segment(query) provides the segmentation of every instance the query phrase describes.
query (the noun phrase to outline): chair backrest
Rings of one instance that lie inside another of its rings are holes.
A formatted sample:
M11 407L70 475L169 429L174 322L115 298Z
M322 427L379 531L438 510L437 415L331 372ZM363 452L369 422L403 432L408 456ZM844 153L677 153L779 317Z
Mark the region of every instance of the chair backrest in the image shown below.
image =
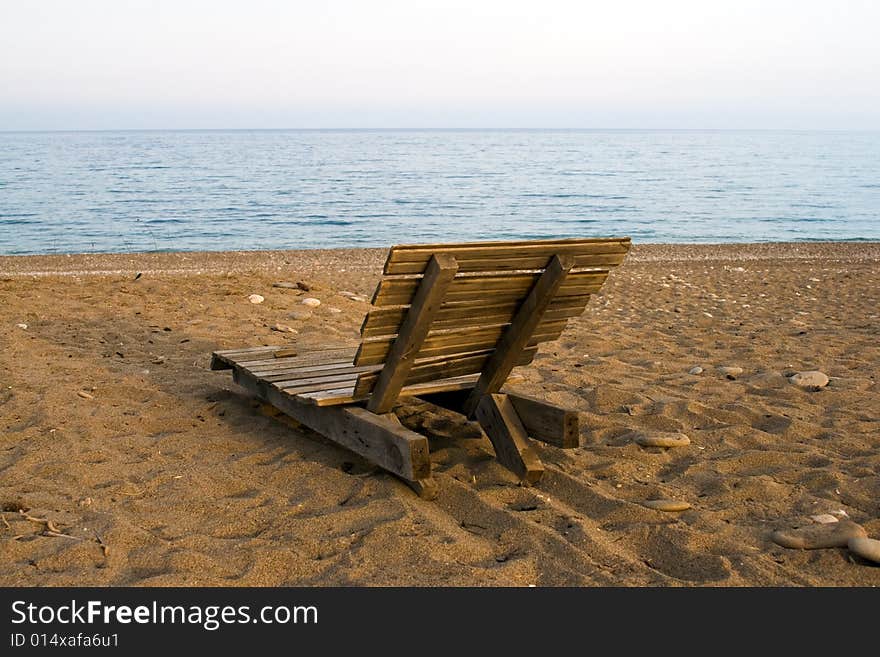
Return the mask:
M537 323L528 326L529 334L513 356L515 366L531 363L539 343L558 339L569 319L581 315L591 295L599 290L612 267L621 264L630 246L630 238L608 238L393 246L390 250L381 280L372 299L373 306L361 326L362 341L355 358L355 366L384 365L399 372L394 398L402 386L480 373L516 321L518 314L540 280L549 276L548 266L564 262L565 271L537 313ZM355 398L371 393L381 377L388 378L390 372L362 372L354 388ZM423 298L436 279L437 263L443 261L454 268L442 283L442 291L433 303ZM393 348L402 331L406 333L406 354ZM425 320L424 330L412 331L419 318Z

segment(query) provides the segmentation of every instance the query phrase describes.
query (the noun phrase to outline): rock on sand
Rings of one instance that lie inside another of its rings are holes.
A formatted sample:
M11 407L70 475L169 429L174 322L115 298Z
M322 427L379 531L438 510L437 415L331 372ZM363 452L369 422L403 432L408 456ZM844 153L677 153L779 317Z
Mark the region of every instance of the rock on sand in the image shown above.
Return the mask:
M845 547L852 538L866 537L866 531L859 525L847 519L836 523L812 525L795 529L777 530L771 536L772 540L783 547L797 549L816 549L838 547Z
M848 547L851 552L865 559L876 563L880 563L880 540L864 537L853 537L848 542Z
M248 300L253 304L259 304L263 302L265 300L264 297L258 294L252 294L248 296Z
M698 375L702 373L703 373L704 369L703 368L699 366L695 366L689 370L689 374L694 375Z
M687 502L678 500L666 499L659 499L657 500L650 500L643 503L647 508L667 512L680 512L691 508L691 505Z
M307 297L302 300L301 304L311 307L315 307L320 306L321 302L318 298Z
M645 447L661 447L665 448L680 447L689 445L691 441L687 435L681 433L669 432L653 432L649 434L640 433L634 438L634 442Z
M821 371L807 371L803 372L799 372L788 378L792 384L805 389L816 391L828 385L829 381L829 377Z
M718 371L723 375L732 380L743 373L743 368L736 366L722 366L718 367Z

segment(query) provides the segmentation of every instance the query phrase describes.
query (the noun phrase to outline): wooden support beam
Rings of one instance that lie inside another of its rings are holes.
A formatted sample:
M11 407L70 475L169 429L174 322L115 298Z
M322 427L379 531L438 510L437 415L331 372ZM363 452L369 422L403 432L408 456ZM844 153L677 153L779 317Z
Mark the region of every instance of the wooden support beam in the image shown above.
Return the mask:
M451 255L441 253L432 256L409 310L387 357L384 365L367 404L367 410L377 414L385 413L391 410L415 362L415 358L430 330L433 320L443 301L447 289L452 282L458 269L455 259Z
M416 482L429 478L431 474L428 442L427 438L404 427L398 421L374 414L361 407L320 407L299 401L275 387L237 368L233 370L233 380L261 400L271 404L295 420L321 434L330 440L362 456L373 463L409 482Z
M573 256L563 254L553 256L544 272L537 281L518 310L511 323L500 339L471 394L465 402L463 412L471 419L483 396L497 392L501 387L516 364L522 351L528 344L535 329L538 325L557 291L574 265Z
M498 461L519 476L526 483L533 484L543 476L544 468L537 454L529 443L526 431L512 404L507 395L501 394L486 394L481 399L475 411L476 419L493 444Z
M514 393L506 393L529 436L561 448L575 448L579 446L579 414L575 411L556 406L539 399Z

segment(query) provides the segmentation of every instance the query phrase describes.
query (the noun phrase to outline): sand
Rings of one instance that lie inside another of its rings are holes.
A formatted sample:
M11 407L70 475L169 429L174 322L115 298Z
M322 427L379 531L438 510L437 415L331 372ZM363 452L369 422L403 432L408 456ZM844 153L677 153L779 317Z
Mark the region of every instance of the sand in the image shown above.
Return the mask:
M22 585L864 585L880 585L880 569L840 548L794 551L771 542L772 532L810 524L810 516L829 514L861 524L868 536L880 539L880 243L791 245L639 246L558 342L544 346L517 389L582 411L581 447L569 451L535 444L548 470L539 485L527 489L494 460L491 444L477 429L423 406L407 409L404 422L429 432L439 497L425 502L398 480L312 433L279 419L232 384L229 374L207 369L212 349L291 343L301 350L331 342L354 345L367 304L339 293L370 294L380 274L384 250L0 257L0 502L5 522L0 522L0 585ZM691 444L669 449L638 446L633 436L653 432L684 433ZM816 369L830 376L830 385L816 392L797 388L787 376ZM692 508L676 513L647 508L646 500L685 500ZM305 295L322 300L309 319L291 319ZM308 293L271 286L274 281L304 281L313 288ZM741 367L742 373L729 379L717 367ZM248 303L250 293L265 296L263 304ZM272 331L280 322L298 333Z

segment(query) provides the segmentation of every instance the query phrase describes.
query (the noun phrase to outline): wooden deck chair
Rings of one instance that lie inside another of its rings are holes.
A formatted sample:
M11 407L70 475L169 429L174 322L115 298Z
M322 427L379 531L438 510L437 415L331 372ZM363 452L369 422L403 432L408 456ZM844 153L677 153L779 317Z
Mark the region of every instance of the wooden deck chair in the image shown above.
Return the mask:
M427 437L403 427L392 411L401 396L418 396L453 409L478 422L491 441L499 461L529 483L537 482L544 470L528 436L565 448L578 446L578 413L501 389L515 367L530 364L540 343L558 339L569 319L581 315L591 295L599 291L611 268L622 262L631 245L628 238L413 245L391 248L362 330L358 349L334 349L295 355L286 347L258 347L214 352L211 369L232 369L234 382L301 423L405 480L423 496L430 497L434 490Z

